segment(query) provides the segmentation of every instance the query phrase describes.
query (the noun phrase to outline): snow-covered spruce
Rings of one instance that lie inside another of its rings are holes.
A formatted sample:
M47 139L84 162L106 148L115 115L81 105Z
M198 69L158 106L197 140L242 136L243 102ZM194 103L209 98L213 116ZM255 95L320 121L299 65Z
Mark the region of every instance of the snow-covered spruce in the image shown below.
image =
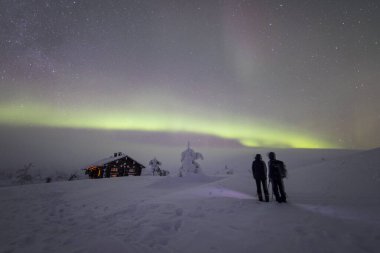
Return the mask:
M204 158L202 154L197 152L194 152L194 150L190 148L190 144L188 141L188 146L186 150L182 152L181 157L181 161L182 165L179 170L179 176L181 177L186 175L187 174L203 174L200 165L195 161L199 159L203 160Z

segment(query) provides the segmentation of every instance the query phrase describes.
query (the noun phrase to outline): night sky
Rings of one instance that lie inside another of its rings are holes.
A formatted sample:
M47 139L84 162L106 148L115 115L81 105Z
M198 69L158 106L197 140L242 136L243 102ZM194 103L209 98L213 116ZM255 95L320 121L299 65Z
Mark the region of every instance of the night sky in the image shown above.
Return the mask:
M287 1L213 1L209 0L175 1L118 1L110 0L66 1L0 0L0 125L15 128L96 129L100 130L138 132L147 139L152 133L169 135L174 137L189 134L235 141L246 147L343 148L371 148L380 146L380 3L374 0L310 1L301 0Z

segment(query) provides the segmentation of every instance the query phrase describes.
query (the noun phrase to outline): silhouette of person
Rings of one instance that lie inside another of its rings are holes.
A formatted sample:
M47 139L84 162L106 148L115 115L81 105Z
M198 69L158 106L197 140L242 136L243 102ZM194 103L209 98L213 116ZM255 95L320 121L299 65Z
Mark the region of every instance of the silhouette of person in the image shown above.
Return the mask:
M268 164L269 170L269 179L272 184L272 189L275 196L277 202L281 203L282 202L286 203L287 202L286 197L286 195L284 187L283 178L286 177L286 171L284 163L281 161L276 159L276 155L273 151L268 154L269 160Z
M269 200L269 195L267 185L267 167L264 161L262 161L262 157L260 154L256 154L255 159L252 164L252 170L253 176L256 182L257 189L257 193L259 198L259 201L263 201L262 191L262 187L264 192L265 197L265 201L268 202Z

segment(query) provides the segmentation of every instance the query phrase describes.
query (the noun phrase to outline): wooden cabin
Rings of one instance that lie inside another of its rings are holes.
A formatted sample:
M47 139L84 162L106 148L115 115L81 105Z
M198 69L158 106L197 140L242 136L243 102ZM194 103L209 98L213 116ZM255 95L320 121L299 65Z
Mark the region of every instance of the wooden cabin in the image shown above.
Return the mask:
M113 154L110 158L103 159L92 164L85 169L85 173L91 178L107 178L111 177L132 176L140 176L143 168L146 168L144 166L133 159L127 155L121 152L118 152Z

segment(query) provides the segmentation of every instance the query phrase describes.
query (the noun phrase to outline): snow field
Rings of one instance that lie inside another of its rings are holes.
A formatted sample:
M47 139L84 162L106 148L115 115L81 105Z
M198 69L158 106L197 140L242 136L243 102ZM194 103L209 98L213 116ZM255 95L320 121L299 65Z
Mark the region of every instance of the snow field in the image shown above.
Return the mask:
M316 162L310 165L289 168L289 178L284 182L289 196L289 204L279 204L275 202L265 203L257 201L254 182L246 166L234 166L235 174L227 176L205 176L199 175L183 177L128 177L17 186L0 188L0 252L174 252L377 252L380 245L380 205L379 186L380 150L373 150ZM278 156L282 160L287 161L287 156Z

